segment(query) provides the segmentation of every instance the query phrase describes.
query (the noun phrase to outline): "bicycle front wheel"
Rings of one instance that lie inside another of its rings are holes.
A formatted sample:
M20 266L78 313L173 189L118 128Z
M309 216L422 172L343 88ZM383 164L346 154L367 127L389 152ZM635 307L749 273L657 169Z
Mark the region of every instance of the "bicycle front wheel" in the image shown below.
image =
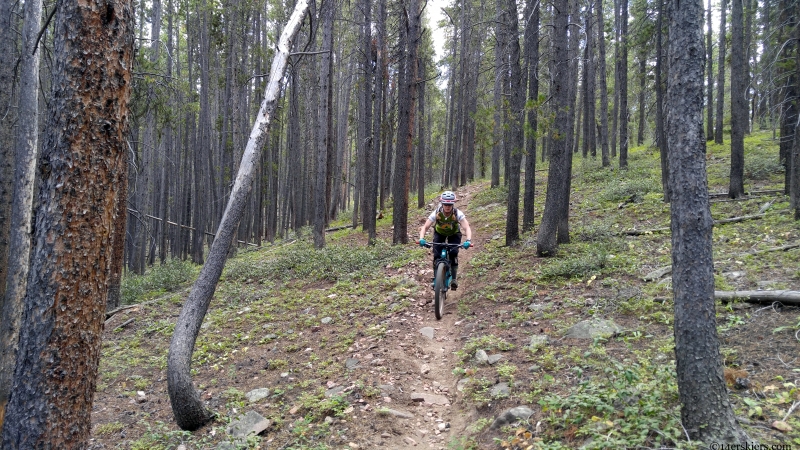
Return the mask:
M435 295L434 302L434 312L437 320L441 320L444 313L444 305L447 291L446 282L446 276L447 268L445 263L442 263L437 266L434 288Z

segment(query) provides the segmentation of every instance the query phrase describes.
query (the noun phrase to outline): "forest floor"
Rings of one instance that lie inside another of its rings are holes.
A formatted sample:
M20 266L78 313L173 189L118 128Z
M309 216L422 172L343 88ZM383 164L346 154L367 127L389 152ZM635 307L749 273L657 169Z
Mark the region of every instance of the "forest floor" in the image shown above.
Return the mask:
M195 432L181 431L175 424L167 392L166 358L173 327L198 268L179 262L154 268L144 277L126 279L129 290L139 289L132 306L108 318L94 404L91 449L222 448L301 449L699 448L699 443L688 441L682 428L675 376L672 298L668 273L648 282L645 275L671 263L669 231L669 206L661 201L657 155L651 149L633 149L629 171L601 169L598 161L576 159L570 219L571 239L553 258L535 258L535 232L523 234L518 246L505 247L506 191L479 180L458 190L459 204L472 225L474 248L460 253L460 288L449 295L444 318L438 322L433 315L431 254L415 245L391 246L391 213L379 222L379 244L369 248L360 229L329 232L325 251L314 250L308 237L289 239L238 255L229 261L195 347L192 369L196 388L217 419ZM800 309L786 304L717 303L717 326L733 410L754 442L800 449L800 368ZM715 220L764 213L760 218L716 226L714 232L715 278L718 290L800 289L800 248L752 253L800 242L800 230L788 211L788 198L773 190L783 188L774 145L758 134L748 142L747 197L734 202L712 195L712 214ZM227 431L239 416L253 410L268 420L262 433L237 442ZM572 326L589 319L614 321L618 331L589 340L565 336ZM709 184L712 194L726 191L726 156L709 148ZM409 212L410 243L433 205L431 191L425 208ZM537 171L537 225L544 205L545 171ZM527 406L521 421L497 421L504 411ZM266 397L251 402L247 396L256 389L267 389ZM626 231L657 230L636 236ZM485 351L492 362L475 357Z

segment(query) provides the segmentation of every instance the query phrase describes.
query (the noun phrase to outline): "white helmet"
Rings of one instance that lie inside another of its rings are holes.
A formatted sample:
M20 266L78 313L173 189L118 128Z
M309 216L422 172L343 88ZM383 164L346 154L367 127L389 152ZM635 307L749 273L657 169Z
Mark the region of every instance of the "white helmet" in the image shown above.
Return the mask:
M455 193L451 191L446 191L441 194L440 198L441 204L446 205L452 205L456 202L457 198Z

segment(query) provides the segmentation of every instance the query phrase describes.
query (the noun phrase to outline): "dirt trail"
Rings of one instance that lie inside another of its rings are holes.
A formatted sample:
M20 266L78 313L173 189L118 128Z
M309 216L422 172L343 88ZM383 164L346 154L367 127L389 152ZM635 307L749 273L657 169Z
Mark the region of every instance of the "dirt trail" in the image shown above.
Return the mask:
M407 315L397 320L404 339L389 349L388 359L397 363L393 368L393 372L399 374L395 387L399 392L395 395L401 402L397 409L411 412L415 417L390 421L390 432L382 432L382 447L390 449L407 449L411 447L446 449L449 443L458 438L475 419L475 410L460 399L462 395L457 388L459 377L452 373L458 362L454 353L463 346L459 341L466 322L459 318L457 306L461 297L470 288L469 275L470 260L477 250L470 249L459 252L459 288L455 291L449 291L445 305L445 315L440 321L435 318L433 308L433 292L430 288L430 281L433 275L430 254L414 277L422 286L423 295ZM469 208L470 192L458 192L459 201L456 206L465 212L469 221ZM480 242L480 238L473 224L472 242ZM415 237L418 225L409 229ZM429 336L432 327L434 337ZM391 403L384 406L392 408Z

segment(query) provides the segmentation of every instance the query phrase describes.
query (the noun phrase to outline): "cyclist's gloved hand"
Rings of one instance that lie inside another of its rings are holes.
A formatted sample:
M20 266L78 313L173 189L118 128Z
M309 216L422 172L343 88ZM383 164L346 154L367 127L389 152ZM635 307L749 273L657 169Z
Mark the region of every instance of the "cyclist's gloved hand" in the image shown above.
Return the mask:
M427 242L424 238L419 240L419 244L421 247L425 247L427 244Z
M464 249L468 249L471 245L471 241L469 240L468 240L462 244L462 245Z

